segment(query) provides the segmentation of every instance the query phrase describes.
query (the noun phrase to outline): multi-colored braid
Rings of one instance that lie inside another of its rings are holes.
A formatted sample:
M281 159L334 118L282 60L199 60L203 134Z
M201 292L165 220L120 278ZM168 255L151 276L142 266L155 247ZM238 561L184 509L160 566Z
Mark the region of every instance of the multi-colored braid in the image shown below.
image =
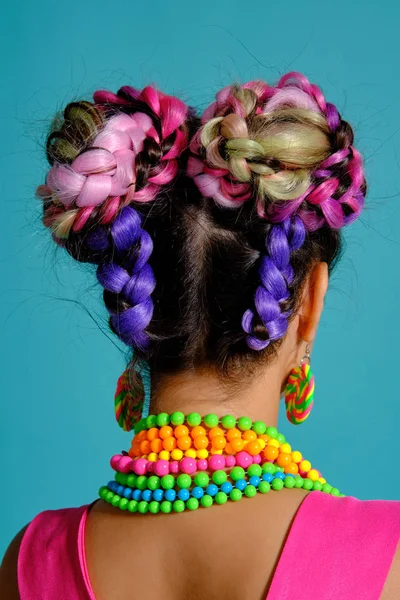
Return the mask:
M94 93L94 103L74 103L68 106L64 114L65 128L49 138L48 157L53 164L47 176L45 185L38 188L37 195L44 200L44 224L52 228L54 240L71 251L71 246L79 248L78 259L98 263L97 277L105 289L104 299L111 316L111 326L126 344L144 350L150 341L145 331L154 312L151 296L155 286L154 274L148 262L153 246L149 234L142 228L140 216L131 203L153 201L162 187L172 183L178 172L178 157L187 144L185 121L188 107L178 99L166 95L151 87L147 87L140 91L125 85L116 94L102 90ZM87 136L80 147L72 147L68 138L68 124L75 119L75 128L84 130ZM69 160L61 163L66 149Z
M312 232L324 226L337 229L354 221L360 214L364 204L365 183L361 156L353 145L353 135L350 127L340 116L334 105L326 102L320 89L301 74L292 72L283 76L275 87L259 81L224 88L216 96L216 101L207 108L202 117L202 126L192 140L188 171L203 195L226 207L235 208L250 200L255 202L259 216L273 224L266 239L267 254L261 257L259 270L261 282L255 293L255 310L246 310L241 324L248 335L247 342L252 349L260 350L286 333L290 312L284 306L290 294L289 288L293 275L290 265L290 254L302 247L307 232ZM282 124L286 123L290 131L295 127L309 126L310 134L325 142L307 163L307 153L299 151L296 161L288 157L287 148L291 143L276 143L278 128L281 136L287 134ZM259 331L256 312L266 331Z

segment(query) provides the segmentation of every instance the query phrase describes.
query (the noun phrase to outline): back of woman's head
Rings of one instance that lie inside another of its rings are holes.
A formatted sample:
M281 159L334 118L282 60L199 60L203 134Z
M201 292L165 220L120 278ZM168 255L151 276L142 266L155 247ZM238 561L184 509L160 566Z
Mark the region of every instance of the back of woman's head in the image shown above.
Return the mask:
M97 277L104 289L104 301L109 312L111 329L132 349L135 360L146 359L155 376L211 367L222 376L234 377L261 361L265 362L278 347L298 306L307 277L314 263L326 261L331 269L340 251L340 228L358 218L363 206L366 187L360 153L353 147L353 132L332 104L326 103L320 89L296 72L283 76L275 87L259 81L223 88L201 118L183 102L149 87L139 91L125 85L116 93L96 91L93 102L71 102L55 122L47 142L47 156L51 166L44 185L38 187L38 194L43 200L44 224L52 230L53 239L78 261L97 264Z

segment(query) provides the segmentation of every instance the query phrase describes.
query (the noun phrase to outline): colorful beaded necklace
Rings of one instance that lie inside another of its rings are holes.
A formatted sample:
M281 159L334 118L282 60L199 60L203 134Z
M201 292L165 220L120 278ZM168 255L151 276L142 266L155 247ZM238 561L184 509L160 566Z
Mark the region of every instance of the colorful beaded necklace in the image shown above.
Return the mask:
M293 450L283 434L279 433L275 427L269 427L262 421L253 422L247 417L236 418L230 415L220 418L214 414L208 414L203 419L199 413L191 413L186 416L181 412L175 412L170 415L163 413L142 418L135 426L135 434L129 451L112 457L110 462L116 477L98 491L100 498L118 508L132 512L157 514L161 513L180 512L225 503L229 500L236 502L244 497L254 497L257 493L266 494L271 490L278 491L284 488L302 488L309 491L319 491L339 497L345 496L336 488L331 486L299 451Z

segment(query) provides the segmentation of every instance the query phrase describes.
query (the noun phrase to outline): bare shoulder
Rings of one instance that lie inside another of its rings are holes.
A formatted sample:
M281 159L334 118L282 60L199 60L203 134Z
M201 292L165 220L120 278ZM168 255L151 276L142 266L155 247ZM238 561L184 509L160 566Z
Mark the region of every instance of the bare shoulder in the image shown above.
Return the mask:
M390 570L381 595L380 600L397 600L400 596L400 543L399 543L392 562Z
M0 569L0 597L9 600L20 600L20 596L18 590L17 573L18 555L22 539L28 526L27 525L17 534L10 544L4 556Z

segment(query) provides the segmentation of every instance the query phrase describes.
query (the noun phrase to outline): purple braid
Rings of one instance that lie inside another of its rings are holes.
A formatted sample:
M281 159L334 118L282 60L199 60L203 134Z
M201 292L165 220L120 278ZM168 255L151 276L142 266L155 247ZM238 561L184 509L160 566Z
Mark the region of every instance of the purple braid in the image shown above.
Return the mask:
M153 312L153 303L151 296L156 284L154 273L148 261L153 249L153 243L151 237L141 226L141 218L137 211L131 206L126 206L117 216L111 225L108 236L105 228L92 232L87 241L88 247L95 252L104 252L112 245L112 259L100 263L97 269L97 277L104 289L104 300L111 317L111 325L115 333L128 345L144 350L148 347L150 339L145 331L151 320Z
M286 219L278 224L273 225L266 236L266 254L262 256L259 269L261 283L255 291L255 311L249 308L244 314L242 320L242 327L248 335L246 340L249 347L258 351L267 347L272 341L282 338L287 330L290 311L282 310L284 303L291 297L290 286L294 277L293 269L290 263L291 253L301 248L305 240L306 234L304 223L297 215ZM268 336L267 339L260 339L255 333L255 326L256 316L258 316L266 330Z

